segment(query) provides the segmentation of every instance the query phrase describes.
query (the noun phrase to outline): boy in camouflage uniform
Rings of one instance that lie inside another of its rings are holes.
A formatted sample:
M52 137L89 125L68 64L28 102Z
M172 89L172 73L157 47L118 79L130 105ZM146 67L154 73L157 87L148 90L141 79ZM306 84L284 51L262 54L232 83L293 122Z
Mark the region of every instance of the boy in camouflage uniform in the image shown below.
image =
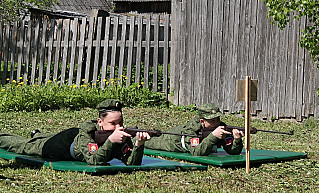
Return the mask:
M88 121L81 125L80 128L74 128L68 129L57 134L43 134L39 132L34 134L33 138L26 138L19 136L10 134L0 133L0 147L9 151L21 154L34 155L46 158L51 158L61 160L79 160L94 165L105 165L114 158L121 160L125 165L140 165L142 161L145 141L150 139L149 133L143 132L138 132L135 139L136 140L134 145L131 139L131 136L123 131L122 103L118 100L114 100L110 99L102 102L97 107L99 114L99 118L96 120ZM113 130L114 132L108 137L104 143L97 144L94 139L95 131L100 130Z
M205 104L199 107L198 112L198 117L191 120L186 124L171 128L167 132L184 134L199 135L202 130L206 128L217 128L201 141L199 138L194 138L186 136L166 135L162 135L159 137L153 138L145 143L145 148L160 150L176 152L188 152L195 156L205 156L213 152L217 152L217 147L223 147L225 151L229 154L240 154L242 150L243 146L242 140L243 132L236 129L232 129L232 133L225 130L226 124L220 121L220 117L222 114L216 104L211 103Z

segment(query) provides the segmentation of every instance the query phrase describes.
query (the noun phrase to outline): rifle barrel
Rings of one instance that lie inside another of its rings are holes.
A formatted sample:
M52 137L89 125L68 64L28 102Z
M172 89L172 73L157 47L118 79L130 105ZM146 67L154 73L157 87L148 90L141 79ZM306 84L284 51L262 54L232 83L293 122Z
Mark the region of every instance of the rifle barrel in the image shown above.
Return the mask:
M259 131L264 132L275 133L282 134L293 135L294 133L293 129L292 131L291 129L289 133L288 132L284 132L274 131L264 130L256 129L255 127L251 127L251 134L256 134L258 130ZM243 130L241 131L245 132L245 127L228 126L227 126L227 128L234 129Z
M186 134L173 133L167 132L160 132L163 134L167 134L174 135L183 136L196 137L200 137L198 135Z
M261 130L257 129L257 131L265 132L274 133L282 134L293 135L294 133L293 129L292 131L291 129L289 133L287 132L272 131L266 130Z
M148 132L152 133L152 132L160 135L161 134L167 134L174 135L183 136L196 137L200 137L196 135L186 134L175 133L165 132L157 130L149 130L139 129L136 127L132 127L134 128L127 128L128 131L141 132Z

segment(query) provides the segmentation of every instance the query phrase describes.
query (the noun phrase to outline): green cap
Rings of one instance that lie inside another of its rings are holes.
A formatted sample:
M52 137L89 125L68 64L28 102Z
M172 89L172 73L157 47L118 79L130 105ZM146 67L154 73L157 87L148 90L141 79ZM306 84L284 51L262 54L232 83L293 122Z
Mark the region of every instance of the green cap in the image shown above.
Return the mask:
M198 109L198 112L199 118L210 119L217 118L215 117L220 117L222 114L219 108L216 104L212 103L207 103L209 104L205 104L201 105Z
M112 99L108 99L98 104L96 108L97 108L100 114L106 112L117 111L121 111L122 109L122 102L120 100Z

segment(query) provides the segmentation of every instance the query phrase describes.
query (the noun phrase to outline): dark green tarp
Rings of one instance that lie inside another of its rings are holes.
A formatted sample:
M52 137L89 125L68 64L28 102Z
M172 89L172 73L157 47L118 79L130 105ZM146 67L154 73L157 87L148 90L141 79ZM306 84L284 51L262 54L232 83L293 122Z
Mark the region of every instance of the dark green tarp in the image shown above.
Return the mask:
M90 165L84 162L76 161L61 161L46 159L39 158L39 157L23 155L10 152L0 148L0 158L10 160L14 159L16 161L27 165L40 166L46 166L51 168L55 170L72 171L83 171L92 173L99 172L127 172L141 170L163 169L168 170L174 170L178 169L185 170L206 170L207 166L183 163L179 162L166 160L145 156L143 158L142 164L139 166L126 166L120 161L116 159L110 161L108 166Z
M143 150L145 155L152 155L178 159L193 162L204 164L214 165L219 166L226 166L245 165L246 161L245 151L244 148L240 155L230 155L225 152L222 148L218 148L217 153L213 153L208 156L193 156L189 153L185 153L171 152L155 150L147 149ZM284 151L263 150L251 149L250 152L250 163L256 163L260 164L261 163L274 162L290 160L302 158L306 158L308 154L304 153Z

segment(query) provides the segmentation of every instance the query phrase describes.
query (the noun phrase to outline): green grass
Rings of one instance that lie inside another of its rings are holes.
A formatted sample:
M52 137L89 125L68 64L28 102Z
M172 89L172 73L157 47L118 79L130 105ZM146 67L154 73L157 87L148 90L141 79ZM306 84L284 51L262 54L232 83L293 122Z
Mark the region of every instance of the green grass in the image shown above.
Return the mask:
M319 122L312 119L299 123L277 121L273 123L259 120L252 120L252 126L262 129L288 132L292 128L296 134L292 136L258 132L257 134L251 136L251 148L256 149L282 150L302 152L308 152L308 158L278 163L269 163L251 168L249 175L245 173L245 168L224 168L209 166L207 171L166 171L162 170L140 171L129 173L121 173L109 175L95 175L79 172L67 172L57 171L47 168L36 168L1 159L0 160L0 192L108 192L319 192L319 186L319 129ZM97 112L93 109L88 108L75 111L65 109L41 112L16 112L0 113L0 127L2 132L10 132L24 136L29 136L32 130L39 129L43 132L57 132L72 127L77 126L86 120L95 118ZM196 115L195 111L183 111L171 109L145 108L124 108L125 125L130 126L136 125L140 128L165 130L173 126L184 123ZM230 125L244 126L244 118L230 115L221 119Z

